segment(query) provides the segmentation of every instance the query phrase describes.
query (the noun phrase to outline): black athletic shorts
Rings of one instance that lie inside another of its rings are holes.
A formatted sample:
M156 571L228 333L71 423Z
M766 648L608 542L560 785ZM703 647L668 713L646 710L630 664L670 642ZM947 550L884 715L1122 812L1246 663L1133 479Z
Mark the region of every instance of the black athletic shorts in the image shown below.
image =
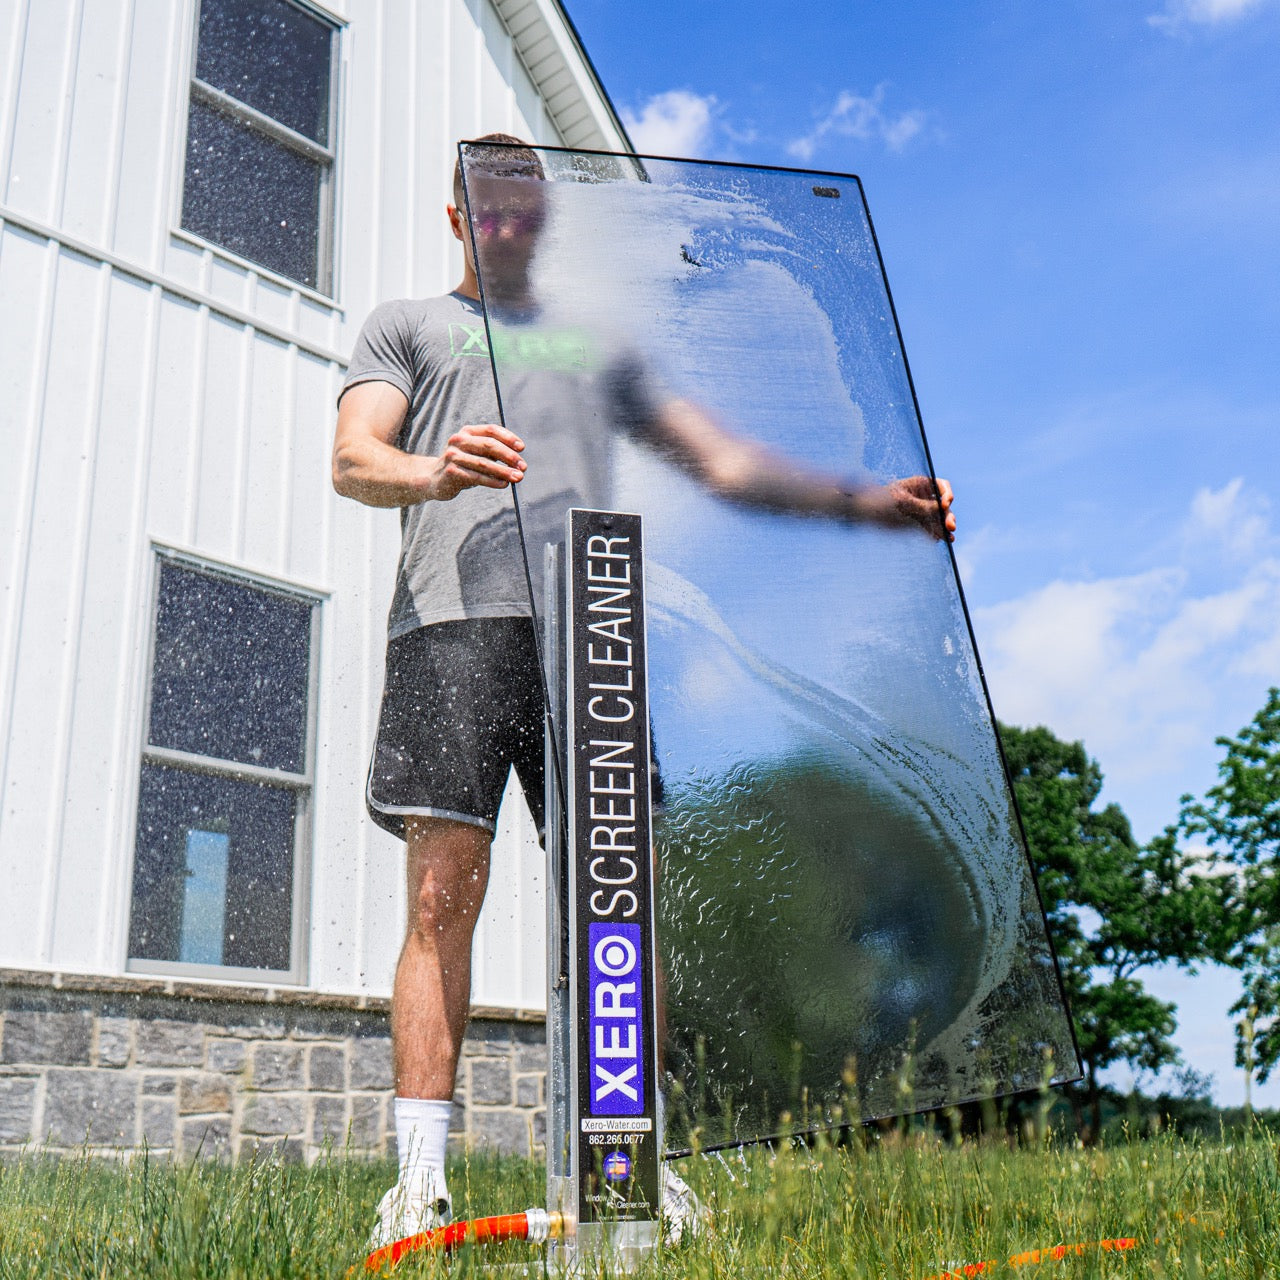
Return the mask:
M378 730L366 793L369 812L379 825L404 839L404 817L414 814L452 819L493 830L509 770L514 766L540 833L544 825L544 703L532 620L522 617L500 617L443 622L420 627L390 641Z

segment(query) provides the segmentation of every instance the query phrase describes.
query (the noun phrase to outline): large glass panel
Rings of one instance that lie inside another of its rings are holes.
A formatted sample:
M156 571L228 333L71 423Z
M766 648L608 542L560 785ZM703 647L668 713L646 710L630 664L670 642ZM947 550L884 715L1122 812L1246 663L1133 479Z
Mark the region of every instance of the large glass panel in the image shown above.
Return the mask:
M318 284L320 200L324 166L193 96L190 106L182 215L182 227L289 278L313 287Z
M228 578L173 563L162 563L158 604L148 740L151 745L296 773L305 771L312 605Z
M660 949L664 969L669 1148L687 1146L694 1124L704 1146L974 1099L1076 1075L1078 1061L932 482L930 463L868 214L857 178L473 144L461 151L489 335L505 424L524 439L528 471L514 491L537 611L542 610L544 545L560 541L571 504L641 512L645 522L651 709L662 800L655 817Z
M330 73L333 28L285 0L201 0L196 77L322 145L328 142Z
M288 789L144 763L140 781L129 954L131 958L287 971L291 963L291 932L296 796Z

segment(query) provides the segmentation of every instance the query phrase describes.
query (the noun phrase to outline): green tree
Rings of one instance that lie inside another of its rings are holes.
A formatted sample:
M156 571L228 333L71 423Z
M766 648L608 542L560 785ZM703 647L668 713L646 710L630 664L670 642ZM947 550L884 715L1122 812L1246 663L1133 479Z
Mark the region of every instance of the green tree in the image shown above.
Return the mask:
M1243 993L1231 1011L1242 1016L1237 1023L1236 1062L1264 1082L1280 1060L1280 688L1272 687L1262 708L1237 736L1215 739L1225 753L1218 767L1218 780L1200 803L1184 795L1181 826L1188 835L1205 837L1222 887L1222 914L1217 928L1219 957L1241 970Z
M1180 1060L1171 1036L1176 1028L1175 1007L1150 995L1137 975L1145 966L1166 962L1189 964L1207 956L1206 935L1218 914L1214 881L1195 874L1194 860L1179 849L1173 827L1144 847L1135 841L1127 815L1114 803L1095 810L1103 781L1102 771L1080 742L1064 742L1045 727L1026 729L1001 725L1000 730L1075 1025L1085 1073L1084 1083L1069 1092L1080 1130L1096 1136L1101 1126L1101 1072L1122 1062L1139 1071L1156 1071Z

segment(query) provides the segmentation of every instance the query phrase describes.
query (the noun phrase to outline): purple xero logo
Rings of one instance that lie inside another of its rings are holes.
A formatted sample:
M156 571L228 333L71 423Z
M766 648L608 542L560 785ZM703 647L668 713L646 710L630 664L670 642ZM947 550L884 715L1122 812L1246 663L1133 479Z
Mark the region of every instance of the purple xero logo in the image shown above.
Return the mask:
M590 1111L593 1116L637 1116L645 1113L645 1100L641 1019L641 930L638 924L591 923L587 932L590 950L589 983L590 1017Z

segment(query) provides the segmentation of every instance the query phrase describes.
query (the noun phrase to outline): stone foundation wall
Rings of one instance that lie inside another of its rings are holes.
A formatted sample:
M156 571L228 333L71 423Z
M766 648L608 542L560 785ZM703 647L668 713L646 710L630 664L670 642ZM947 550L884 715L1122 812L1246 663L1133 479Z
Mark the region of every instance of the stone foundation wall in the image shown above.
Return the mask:
M296 991L143 978L104 979L0 969L0 1155L35 1146L62 1152L128 1153L146 1146L155 1154L238 1159L255 1152L275 1151L286 1158L312 1160L328 1147L368 1158L395 1154L388 1001ZM545 1139L545 1024L540 1014L476 1009L464 1046L449 1142L454 1150L478 1148L541 1156Z

